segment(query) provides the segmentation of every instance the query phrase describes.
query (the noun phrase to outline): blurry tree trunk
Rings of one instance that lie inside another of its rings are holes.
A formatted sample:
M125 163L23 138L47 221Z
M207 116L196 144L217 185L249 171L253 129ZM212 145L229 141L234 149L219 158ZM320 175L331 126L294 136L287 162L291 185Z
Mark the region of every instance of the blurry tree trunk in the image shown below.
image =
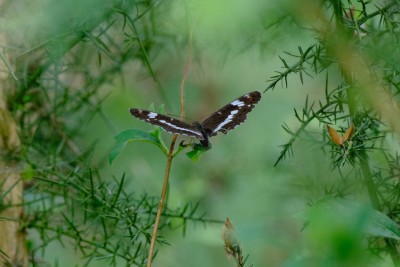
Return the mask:
M10 90L9 86L7 68L1 59L0 64L1 71L0 74L0 266L27 266L28 262L27 251L25 241L25 233L21 228L21 218L23 214L23 184L20 174L18 164L6 155L11 155L19 150L20 142L18 132L18 127L7 108L7 104L5 94L5 90ZM0 43L6 44L6 37L0 33ZM4 1L0 0L0 8ZM3 51L0 52L5 59Z

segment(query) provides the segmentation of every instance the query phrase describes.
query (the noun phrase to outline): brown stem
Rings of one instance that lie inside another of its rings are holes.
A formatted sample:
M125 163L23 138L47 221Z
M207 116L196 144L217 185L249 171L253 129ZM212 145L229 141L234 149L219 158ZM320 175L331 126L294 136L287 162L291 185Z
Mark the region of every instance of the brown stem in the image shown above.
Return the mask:
M166 167L165 172L163 185L159 204L157 213L153 230L152 237L149 250L147 263L146 267L151 267L154 250L157 233L160 221L161 215L164 205L167 191L170 172L173 157L174 147L176 140L178 135L175 134L172 139L168 154Z
M157 234L162 212L165 202L171 166L174 153L174 148L178 134L174 134L172 139L167 158L167 163L166 167L161 195L156 217L154 226L149 250L147 263L146 267L151 267L154 251ZM184 117L184 85L190 68L192 43L192 34L190 31L189 40L188 58L185 67L182 79L180 85L181 112L180 118L183 119Z
M10 155L18 152L20 146L20 142L17 125L13 118L7 109L6 100L4 93L4 88L0 86L0 166L0 202L3 206L0 212L0 266L28 266L28 256L25 239L26 233L22 230L20 221L23 216L23 206L20 204L23 203L23 184L17 162L11 160L7 160L6 155ZM1 79L1 85L5 83L5 79Z

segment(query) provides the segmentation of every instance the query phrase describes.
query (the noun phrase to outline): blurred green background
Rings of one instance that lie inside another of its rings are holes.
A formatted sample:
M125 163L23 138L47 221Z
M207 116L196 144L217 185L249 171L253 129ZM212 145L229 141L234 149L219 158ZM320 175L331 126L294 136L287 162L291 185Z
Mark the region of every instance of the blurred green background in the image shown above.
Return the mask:
M125 190L140 195L147 194L156 197L160 195L166 162L166 158L157 147L147 143L129 143L110 166L107 156L114 145L114 137L118 132L133 128L152 131L152 126L133 118L129 112L130 107L149 109L153 104L156 111L162 104L166 114L179 116L180 108L179 87L188 57L188 40L191 35L191 50L190 71L185 83L185 116L189 120L201 120L233 99L253 90L265 91L269 84L268 79L283 69L279 57L286 51L295 53L298 46L306 46L316 41L312 32L305 29L310 21L302 21L304 29L286 21L290 13L295 17L308 17L312 22L312 14L307 14L307 0L302 8L298 8L298 1L238 1L171 0L152 2L148 20L137 23L139 29L154 28L156 33L146 45L156 47L149 54L149 61L159 84L150 75L146 63L135 61L127 62L111 82L103 86L98 93L98 100L101 104L101 113L96 113L88 125L81 125L81 134L78 143L83 150L95 141L96 146L91 165L99 170L102 177L121 177L126 174ZM190 160L182 153L173 160L169 187L168 206L183 207L186 203L199 204L198 215L206 213L206 218L224 221L228 216L234 225L237 236L247 260L246 266L348 266L390 266L389 261L372 259L360 240L356 222L342 225L322 216L314 229L304 228L304 221L299 216L308 206L326 194L326 189L344 183L357 187L357 182L350 179L344 182L338 173L332 169L330 159L313 140L305 136L294 143L294 155L274 167L281 150L280 146L291 138L281 127L285 122L292 130L300 126L294 115L294 109L302 109L307 95L310 100L324 99L325 74L312 77L305 76L302 83L298 75L289 75L288 86L280 83L274 90L263 93L261 101L249 115L247 121L226 135L219 134L211 139L213 147L196 162ZM52 38L67 33L71 26L85 19L87 24L96 19L97 8L102 9L107 2L85 1L32 1L9 4L3 17L3 27L9 30L17 29L15 38L38 46L47 44L46 34L55 33ZM164 230L158 234L165 237L169 245L157 243L158 254L152 266L235 266L234 260L226 258L221 237L222 224L212 223L189 222L184 235L179 227L180 220L171 220L176 229ZM52 265L72 266L80 262L80 254L67 246L56 243L48 248L42 257ZM81 54L92 58L80 67L82 72L96 72L113 59L103 55L101 63L89 49ZM109 37L115 43L124 44L123 19L114 22L115 29ZM308 125L308 131L324 143L324 126L316 122ZM79 73L76 69L71 74L66 68L64 81L71 84L82 82ZM336 260L328 262L324 256L326 251ZM162 132L163 139L169 144L170 134ZM74 118L68 117L67 121L73 124ZM179 137L178 142L191 139ZM113 46L106 50L113 54ZM100 261L98 266L108 266ZM135 3L127 1L126 5Z
M199 213L205 212L208 218L223 220L228 216L233 223L245 255L249 255L248 266L281 266L291 257L295 258L302 253L302 222L292 216L304 208L306 199L303 194L309 194L309 188L301 192L295 184L302 188L302 181L307 175L302 162L286 162L276 168L272 167L279 154L279 145L288 140L281 127L282 122L295 126L292 107L301 107L306 94L318 93L318 85L313 81L308 82L308 86L302 86L297 77L291 82L290 90L278 90L263 94L261 101L249 116L247 121L225 136L221 134L211 139L213 148L202 156L198 162L192 162L182 152L173 162L170 182L169 206L184 206L187 202L200 204ZM268 19L268 13L274 11L274 1L195 1L187 3L175 1L164 15L162 25L169 35L187 36L188 30L193 32L193 54L188 78L185 87L185 116L193 120L200 120L240 95L255 90L263 91L266 87L266 81L280 66L276 56L283 49L290 49L307 37L292 32L288 29L281 31L275 28L277 38L266 39L265 48L255 43L261 27L260 20ZM161 233L171 245L157 245L159 251L153 266L235 266L235 261L224 254L221 224L189 223L184 237L180 229ZM129 186L138 193L145 192L159 197L161 189L166 159L156 147L145 143L131 143L111 166L103 165L104 172L118 176L124 172L128 174ZM114 88L105 103L104 111L117 129L122 130L133 128L151 130L152 127L132 117L128 111L129 107L147 108L153 103L156 108L165 102L160 97L152 79L138 80L134 73L142 72L143 66L134 66L126 72L131 73L132 83ZM166 113L179 116L180 108L179 86L187 58L188 48L184 42L180 48L167 43L171 50L160 54L153 63L172 107L165 106ZM86 135L87 140L99 139L98 156L101 160L113 144L113 134L100 119L93 121ZM301 150L303 161L306 157L314 167L318 166L313 151ZM163 133L167 141L171 139L171 134ZM328 179L319 177L316 169L314 179Z

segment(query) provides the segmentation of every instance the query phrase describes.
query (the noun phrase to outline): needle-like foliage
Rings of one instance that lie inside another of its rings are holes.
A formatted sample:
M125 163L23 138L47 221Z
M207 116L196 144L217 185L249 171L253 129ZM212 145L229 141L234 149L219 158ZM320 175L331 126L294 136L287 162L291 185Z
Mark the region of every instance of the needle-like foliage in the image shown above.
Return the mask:
M340 173L344 181L350 177L360 181L363 186L361 194L367 194L374 208L388 215L393 222L399 222L398 201L400 195L397 186L398 156L396 150L390 147L391 136L400 134L398 101L399 87L398 69L399 65L399 5L397 1L386 1L378 4L372 1L343 1L328 0L316 2L307 1L303 3L316 20L306 27L314 36L315 43L281 57L283 71L279 71L270 78L270 83L266 90L273 90L279 83L289 88L291 87L288 77L294 74L298 76L302 84L305 76L325 79L324 95L318 100L309 101L309 96L305 96L305 103L302 110L293 110L299 125L294 129L284 123L283 128L290 136L288 142L284 144L275 165L292 156L296 157L297 153L293 145L301 139L307 139L315 145L309 149L321 149L330 160L332 169ZM395 266L400 266L398 247L398 242L381 235L381 239L377 238L370 238L370 250L380 255L390 254ZM327 188L325 194L339 197L348 196L355 198L360 195L359 191L346 187L347 182L332 188ZM304 24L304 17L299 15L297 24ZM316 122L320 127L319 135L315 133Z

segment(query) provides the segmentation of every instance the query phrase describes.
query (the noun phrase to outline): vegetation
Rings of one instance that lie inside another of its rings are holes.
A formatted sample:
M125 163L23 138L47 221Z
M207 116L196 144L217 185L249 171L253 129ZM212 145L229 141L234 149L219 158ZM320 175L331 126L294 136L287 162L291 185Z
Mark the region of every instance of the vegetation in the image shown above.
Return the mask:
M399 247L399 173L398 136L400 132L399 85L399 5L397 1L333 0L250 3L245 6L237 2L217 4L213 2L68 0L31 2L3 1L2 49L0 53L3 72L0 78L0 236L0 263L9 266L99 266L143 266L156 259L154 266L192 266L231 266L236 263L225 260L223 245L239 266L400 266ZM224 147L221 136L211 150L203 151L197 147L192 151L174 136L172 141L158 129L147 131L141 121L131 127L128 108L137 105L146 109L150 102L166 103L160 112L176 112L181 106L181 118L205 105L203 115L250 89L235 88L235 93L222 94L216 79L224 80L221 84L240 87L240 80L254 74L258 66L242 67L243 75L228 74L234 82L225 82L222 69L237 65L236 58L252 56L255 52L263 63L275 58L281 61L271 63L276 74L267 75L267 65L262 65L263 98L244 124L225 138L232 143ZM293 103L295 120L283 124L283 129L289 136L279 152L273 150L284 137L279 129L270 125L281 122L280 109ZM199 225L204 225L206 243L188 241ZM182 230L185 242L181 251L174 235L177 229ZM164 170L165 176L161 206L159 196ZM163 251L166 247L176 255L169 258ZM287 97L269 102L279 92ZM69 254L74 255L73 262L65 262ZM297 107L300 97L303 107Z

